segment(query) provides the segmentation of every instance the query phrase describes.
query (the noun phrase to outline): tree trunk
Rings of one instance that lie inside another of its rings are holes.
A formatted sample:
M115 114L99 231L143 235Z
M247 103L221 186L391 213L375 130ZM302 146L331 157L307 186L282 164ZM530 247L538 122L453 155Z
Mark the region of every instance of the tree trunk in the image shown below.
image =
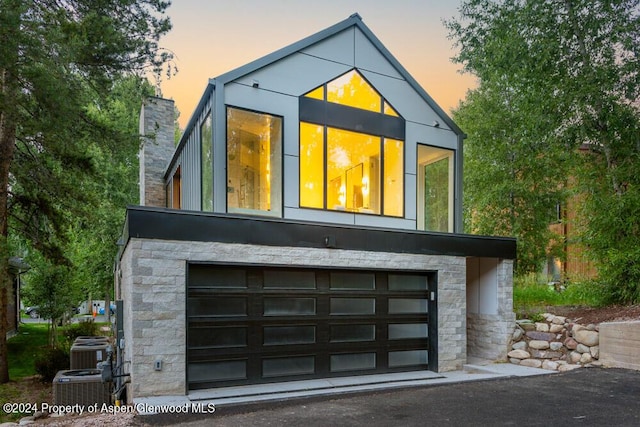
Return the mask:
M9 275L8 221L9 212L8 212L9 178L10 166L15 152L15 135L16 129L15 122L10 112L0 107L0 383L5 383L9 381L7 353L8 351L6 339L7 329L7 297L11 283ZM7 70L0 70L0 92L6 99L10 99L13 92L10 88L12 79Z
M14 158L17 125L19 86L18 79L20 31L21 13L23 6L20 1L12 1L3 3L3 27L0 32L4 49L3 66L0 70L0 383L5 383L9 381L8 366L8 349L6 340L7 330L7 297L10 293L11 281L9 275L9 264L8 227L9 213L8 208L10 185L9 177L12 163Z

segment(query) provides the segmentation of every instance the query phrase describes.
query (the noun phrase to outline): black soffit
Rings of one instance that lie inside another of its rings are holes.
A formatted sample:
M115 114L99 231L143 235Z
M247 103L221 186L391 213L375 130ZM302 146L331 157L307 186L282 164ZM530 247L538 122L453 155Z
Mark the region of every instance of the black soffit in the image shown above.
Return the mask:
M205 242L212 242L307 248L331 248L349 250L415 254L484 257L516 259L516 242L515 238L481 236L447 233L440 233L316 223L245 216L216 214L200 212L135 206L130 206L127 210L127 216L122 238L125 245L132 238Z

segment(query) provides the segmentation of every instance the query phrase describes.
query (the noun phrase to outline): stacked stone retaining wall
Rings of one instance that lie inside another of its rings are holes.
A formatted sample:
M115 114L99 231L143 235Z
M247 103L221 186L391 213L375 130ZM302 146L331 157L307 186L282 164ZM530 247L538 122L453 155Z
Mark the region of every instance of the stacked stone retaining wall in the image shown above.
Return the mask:
M514 364L551 370L565 371L593 364L599 359L599 326L594 324L580 325L563 316L559 316L549 313L544 313L542 321L535 322L529 319L517 320L512 339L511 351L508 352L509 361Z

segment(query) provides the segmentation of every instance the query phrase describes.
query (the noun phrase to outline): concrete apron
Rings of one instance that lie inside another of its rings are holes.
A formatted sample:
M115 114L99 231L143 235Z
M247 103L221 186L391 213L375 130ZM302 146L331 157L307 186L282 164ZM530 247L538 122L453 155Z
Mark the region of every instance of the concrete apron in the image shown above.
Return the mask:
M440 373L422 371L343 377L230 387L192 391L187 396L165 396L134 398L134 405L139 415L153 415L163 411L159 408L175 407L173 408L221 407L311 397L384 390L411 387L446 384L511 377L522 377L557 373L554 371L520 366L509 363L487 363L482 360L472 360L470 364L465 364L463 370Z

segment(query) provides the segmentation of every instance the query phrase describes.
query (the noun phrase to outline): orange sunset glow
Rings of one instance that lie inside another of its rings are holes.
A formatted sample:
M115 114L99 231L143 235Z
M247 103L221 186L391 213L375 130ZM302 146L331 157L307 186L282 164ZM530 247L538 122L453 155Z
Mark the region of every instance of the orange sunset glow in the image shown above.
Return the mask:
M458 0L398 0L394 1L364 0L349 1L329 0L314 2L295 0L273 0L268 2L253 0L222 1L218 0L174 0L168 12L174 28L160 42L163 47L173 52L178 73L170 78L163 76L160 86L163 97L174 100L180 113L179 124L184 128L202 95L208 80L261 57L324 29L347 18L355 12L359 13L365 23L396 58L443 109L449 113L465 96L467 90L475 86L474 76L459 73L460 66L451 62L454 50L441 20L457 16Z

